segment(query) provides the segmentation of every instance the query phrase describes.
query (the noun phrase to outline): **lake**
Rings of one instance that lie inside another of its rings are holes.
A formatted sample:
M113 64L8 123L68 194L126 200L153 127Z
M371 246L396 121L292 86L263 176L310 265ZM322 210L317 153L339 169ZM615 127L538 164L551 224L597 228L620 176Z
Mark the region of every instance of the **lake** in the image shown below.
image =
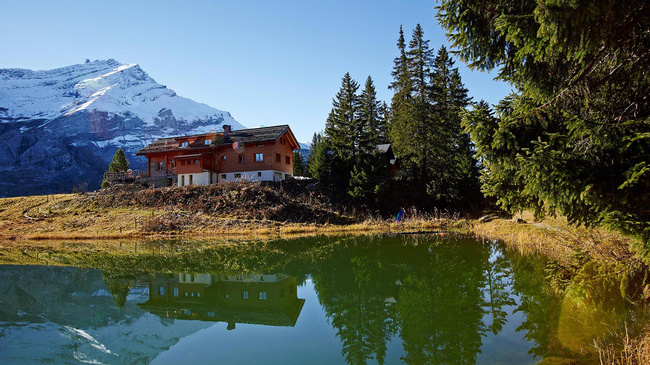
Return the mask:
M116 252L52 256L48 260L80 266L0 265L0 363L179 364L402 364L534 364L547 357L577 358L586 363L596 361L592 339L620 329L624 320L635 313L616 290L599 285L606 292L598 294L590 287L568 290L569 295L559 295L548 278L553 266L544 257L525 257L499 243L437 235L400 235L392 236L330 237L324 236L238 243L171 241L120 243Z

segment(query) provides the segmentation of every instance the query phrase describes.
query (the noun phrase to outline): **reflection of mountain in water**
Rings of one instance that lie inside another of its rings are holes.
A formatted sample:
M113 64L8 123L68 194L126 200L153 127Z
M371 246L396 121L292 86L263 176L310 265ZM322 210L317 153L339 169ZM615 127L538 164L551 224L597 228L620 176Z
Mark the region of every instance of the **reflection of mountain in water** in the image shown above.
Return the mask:
M228 329L235 329L235 323L257 324L273 326L294 326L304 304L304 299L297 298L297 279L283 274L261 275L256 274L238 275L204 274L182 274L175 275L158 275L149 282L149 300L139 306L163 318L190 319L206 321L228 322Z
M118 308L106 287L101 272L94 270L66 267L20 266L0 266L0 363L38 363L48 360L59 362L118 363L148 363L161 353L177 343L180 339L210 326L210 324L196 321L177 321L159 318L141 309L135 304L149 296L147 287L132 288L122 309Z
M38 363L48 360L55 360L92 363L149 363L181 339L213 325L214 321L228 322L233 328L235 323L246 323L276 326L294 326L305 300L297 299L296 279L283 274L228 277L216 274L184 275L159 275L116 280L105 278L100 271L68 267L20 266L0 266L0 363ZM124 297L114 295L114 288L126 287Z

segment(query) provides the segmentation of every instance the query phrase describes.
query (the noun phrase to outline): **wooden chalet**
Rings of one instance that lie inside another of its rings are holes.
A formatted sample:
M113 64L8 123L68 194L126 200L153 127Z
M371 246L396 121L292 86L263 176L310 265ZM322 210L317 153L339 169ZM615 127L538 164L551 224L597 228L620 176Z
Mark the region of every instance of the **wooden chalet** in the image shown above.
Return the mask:
M223 133L214 132L202 134L158 139L135 154L148 158L148 178L155 185L204 185L227 181L280 181L293 176L293 151L299 148L299 144L288 125L283 125L239 130L233 131L230 125L223 125Z

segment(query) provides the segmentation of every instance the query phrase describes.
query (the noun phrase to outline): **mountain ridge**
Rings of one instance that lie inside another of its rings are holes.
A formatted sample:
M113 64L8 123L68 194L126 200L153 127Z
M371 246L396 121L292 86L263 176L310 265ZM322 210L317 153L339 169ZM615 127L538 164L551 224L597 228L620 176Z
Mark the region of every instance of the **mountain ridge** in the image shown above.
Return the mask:
M245 128L228 113L177 95L173 90L155 82L138 64L123 64L113 59L66 66L50 70L35 71L21 68L0 69L0 196L29 195L70 191L74 188L98 189L103 174L117 149L123 148L133 169L146 169L146 159L135 156L135 152L158 138L223 130L223 124L231 124L234 130Z

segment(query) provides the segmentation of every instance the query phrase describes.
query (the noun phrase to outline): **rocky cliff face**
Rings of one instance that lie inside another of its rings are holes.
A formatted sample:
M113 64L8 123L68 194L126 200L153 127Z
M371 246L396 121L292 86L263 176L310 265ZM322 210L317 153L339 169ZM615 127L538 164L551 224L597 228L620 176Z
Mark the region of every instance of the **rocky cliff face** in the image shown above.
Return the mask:
M98 188L103 174L117 149L124 149L133 169L146 169L146 158L135 156L135 152L157 138L222 130L222 124L231 124L235 130L243 128L230 114L179 96L172 90L157 83L136 64L125 65L112 60L90 62L46 71L36 71L21 69L0 69L0 196L11 196L69 192L76 187Z

